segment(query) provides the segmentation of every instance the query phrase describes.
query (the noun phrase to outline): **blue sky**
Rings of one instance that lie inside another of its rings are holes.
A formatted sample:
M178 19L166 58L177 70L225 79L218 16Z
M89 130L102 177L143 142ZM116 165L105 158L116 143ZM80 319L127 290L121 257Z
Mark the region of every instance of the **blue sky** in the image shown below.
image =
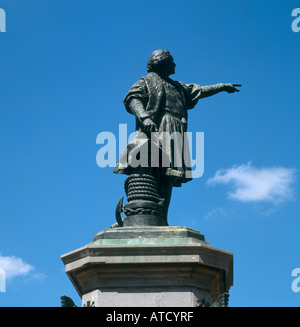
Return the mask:
M134 131L134 119L124 109L122 101L130 86L146 73L146 64L152 50L166 48L171 52L177 65L174 79L202 85L226 82L243 83L239 94L223 93L201 101L189 115L189 131L205 133L205 166L203 176L174 191L169 214L169 224L177 226L187 226L201 231L211 245L234 253L234 284L230 292L230 306L300 306L300 294L292 291L292 270L300 266L299 249L299 163L299 130L300 34L292 31L292 10L300 5L298 1L205 1L199 0L129 1L26 0L0 0L0 7L6 11L6 33L0 33L0 237L0 263L7 271L6 292L0 293L0 306L60 306L60 295L67 294L79 305L80 299L64 272L60 256L92 241L94 235L114 223L114 212L117 201L123 193L124 176L112 174L112 168L100 168L96 163L96 154L100 147L95 140L100 132L109 131L118 135L119 124L128 124L128 132Z

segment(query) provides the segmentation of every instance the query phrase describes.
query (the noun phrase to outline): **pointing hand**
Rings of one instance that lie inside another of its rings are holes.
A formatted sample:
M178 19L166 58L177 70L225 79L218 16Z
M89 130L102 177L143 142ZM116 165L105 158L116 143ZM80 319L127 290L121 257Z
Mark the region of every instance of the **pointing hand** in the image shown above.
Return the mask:
M240 87L243 85L239 84L227 83L228 84L224 84L224 91L228 92L229 93L239 92L240 90L235 87Z

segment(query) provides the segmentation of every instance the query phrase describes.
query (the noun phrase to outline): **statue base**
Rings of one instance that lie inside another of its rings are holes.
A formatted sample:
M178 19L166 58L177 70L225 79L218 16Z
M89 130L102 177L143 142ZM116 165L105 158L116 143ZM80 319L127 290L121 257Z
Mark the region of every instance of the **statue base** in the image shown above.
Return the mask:
M197 231L186 227L166 226L142 227L128 227L108 229L96 234L93 242L81 248L66 254L61 257L65 265L66 272L81 298L83 306L110 307L184 307L207 306L211 305L223 294L228 292L233 283L233 253L211 247L204 239L204 236Z

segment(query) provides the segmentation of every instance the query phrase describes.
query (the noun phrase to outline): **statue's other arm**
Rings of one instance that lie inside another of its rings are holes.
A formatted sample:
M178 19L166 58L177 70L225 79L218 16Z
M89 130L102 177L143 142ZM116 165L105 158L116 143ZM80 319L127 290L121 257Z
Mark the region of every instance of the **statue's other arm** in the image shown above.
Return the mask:
M137 99L132 99L128 105L128 106L130 110L137 118L141 123L143 127L144 132L153 132L157 131L157 127L156 125L149 116L145 109L143 104L141 100Z
M146 104L148 100L148 96L146 87L145 82L141 79L136 83L132 86L125 98L124 103L127 111L132 114L136 116L139 121L140 122L144 132L153 132L157 130L157 128L155 124L149 116L146 110L145 111Z

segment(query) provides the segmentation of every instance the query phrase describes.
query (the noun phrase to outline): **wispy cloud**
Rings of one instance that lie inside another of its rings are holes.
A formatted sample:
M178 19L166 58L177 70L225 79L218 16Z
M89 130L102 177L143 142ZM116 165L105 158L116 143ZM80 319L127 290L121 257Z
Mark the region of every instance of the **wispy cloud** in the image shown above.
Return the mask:
M292 185L295 180L296 172L295 168L273 167L267 167L259 168L252 166L251 162L237 166L227 169L221 169L216 172L214 177L210 178L207 182L208 185L225 184L229 184L233 186L233 191L228 192L229 198L230 198L244 202L255 202L262 201L271 202L276 204L293 199Z
M7 279L10 279L17 276L29 276L27 275L35 269L32 265L26 263L20 258L13 256L1 256L0 254L0 268L1 268L5 271L5 275Z
M227 209L226 209L222 207L217 207L213 209L206 214L205 219L209 220L213 220L222 218L227 218L231 216L232 214L232 212Z

